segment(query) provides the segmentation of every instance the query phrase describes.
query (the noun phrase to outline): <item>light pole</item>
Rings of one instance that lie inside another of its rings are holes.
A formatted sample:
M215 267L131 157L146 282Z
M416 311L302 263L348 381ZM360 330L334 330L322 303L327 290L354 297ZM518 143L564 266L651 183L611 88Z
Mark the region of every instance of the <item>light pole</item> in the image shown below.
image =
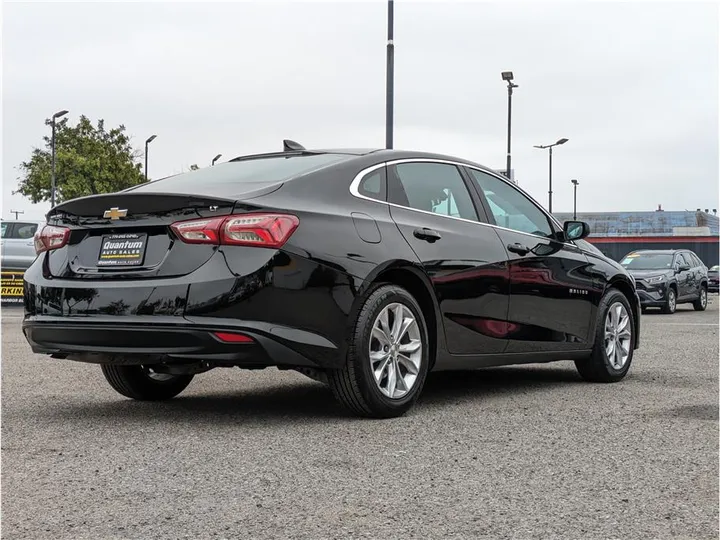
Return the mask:
M152 135L152 136L148 138L145 142L145 181L149 180L148 179L148 149L149 143L153 141L157 136L158 135Z
M513 89L518 87L518 85L513 83L513 74L511 71L501 72L502 79L507 82L508 96L507 142L506 177L511 180L511 123L512 99Z
M68 113L68 110L63 110L56 113L52 116L52 130L51 145L52 161L51 184L51 208L55 206L56 192L56 172L55 174L56 162L55 135L56 129L56 119L61 117Z
M215 162L222 156L222 154L218 154L212 159L211 166L214 166Z
M577 187L579 183L577 179L572 179L571 181L574 187L573 204L573 220L577 220Z
M561 138L555 143L548 145L535 145L534 148L545 149L549 149L549 192L548 190L549 198L549 202L548 211L552 214L552 161L553 147L564 144L570 139L565 138Z
M393 41L394 19L394 11L393 0L389 0L388 3L387 53L386 62L386 149L393 149L393 112L394 90L394 45Z

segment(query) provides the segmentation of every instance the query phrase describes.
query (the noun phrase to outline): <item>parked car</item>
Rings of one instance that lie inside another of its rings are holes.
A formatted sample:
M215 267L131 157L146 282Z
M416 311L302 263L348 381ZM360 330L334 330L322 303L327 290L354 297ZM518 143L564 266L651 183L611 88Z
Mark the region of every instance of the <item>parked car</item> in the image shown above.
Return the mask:
M35 233L42 224L42 221L2 221L0 224L2 237L0 241L1 259L0 263L3 269L22 270L27 269L37 257L33 239Z
M713 265L708 271L708 292L719 292L719 271L720 267L717 265Z
M298 146L284 152L240 157L226 163L150 182L117 193L79 198L53 208L38 238L39 257L26 273L24 333L34 352L100 365L108 383L122 395L139 400L169 399L181 392L196 374L218 367L293 369L328 384L338 400L357 415L391 418L405 413L417 399L429 371L573 359L581 376L591 382L619 382L628 373L640 334L639 301L632 278L620 264L576 244L589 234L588 225L575 220L561 225L524 192L488 168L460 159L426 153L389 150L308 151Z
M643 311L649 308L661 308L664 313L670 314L675 312L678 304L692 303L696 311L706 310L709 284L707 268L693 252L688 250L639 250L626 255L621 263L635 279L638 293Z

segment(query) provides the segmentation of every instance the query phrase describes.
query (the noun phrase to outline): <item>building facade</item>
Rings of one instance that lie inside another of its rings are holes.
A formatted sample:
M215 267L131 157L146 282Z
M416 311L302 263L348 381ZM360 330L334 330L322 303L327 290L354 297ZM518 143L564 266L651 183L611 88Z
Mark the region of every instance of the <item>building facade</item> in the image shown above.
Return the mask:
M620 260L629 252L641 249L689 249L696 253L708 268L719 263L719 250L720 218L709 210L683 211L666 211L659 208L654 212L605 212L577 213L577 219L588 223L592 231L588 240L604 253L615 260ZM573 213L553 213L559 221L573 220Z

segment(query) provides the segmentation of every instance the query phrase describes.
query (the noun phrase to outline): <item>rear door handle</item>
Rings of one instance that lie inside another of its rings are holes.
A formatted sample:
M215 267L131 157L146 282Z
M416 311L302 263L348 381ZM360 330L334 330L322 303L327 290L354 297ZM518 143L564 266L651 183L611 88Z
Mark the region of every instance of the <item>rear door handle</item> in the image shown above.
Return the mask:
M507 246L507 250L509 251L517 254L523 256L530 252L530 249L525 246L518 243L514 243L516 244L508 244Z
M440 233L432 229L426 228L418 228L413 231L413 235L417 238L432 243L442 238L441 237Z

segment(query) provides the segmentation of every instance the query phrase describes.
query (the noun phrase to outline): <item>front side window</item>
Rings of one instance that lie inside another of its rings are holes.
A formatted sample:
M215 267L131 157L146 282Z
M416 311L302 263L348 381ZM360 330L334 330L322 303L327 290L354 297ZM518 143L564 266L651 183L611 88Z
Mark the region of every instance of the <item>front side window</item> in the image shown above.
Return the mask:
M388 171L388 202L441 215L477 221L478 217L471 196L457 167L448 164L416 162L400 164L390 167Z
M497 226L517 231L545 237L554 237L554 233L546 216L534 203L519 191L504 181L474 169L469 169L470 174L484 195Z

